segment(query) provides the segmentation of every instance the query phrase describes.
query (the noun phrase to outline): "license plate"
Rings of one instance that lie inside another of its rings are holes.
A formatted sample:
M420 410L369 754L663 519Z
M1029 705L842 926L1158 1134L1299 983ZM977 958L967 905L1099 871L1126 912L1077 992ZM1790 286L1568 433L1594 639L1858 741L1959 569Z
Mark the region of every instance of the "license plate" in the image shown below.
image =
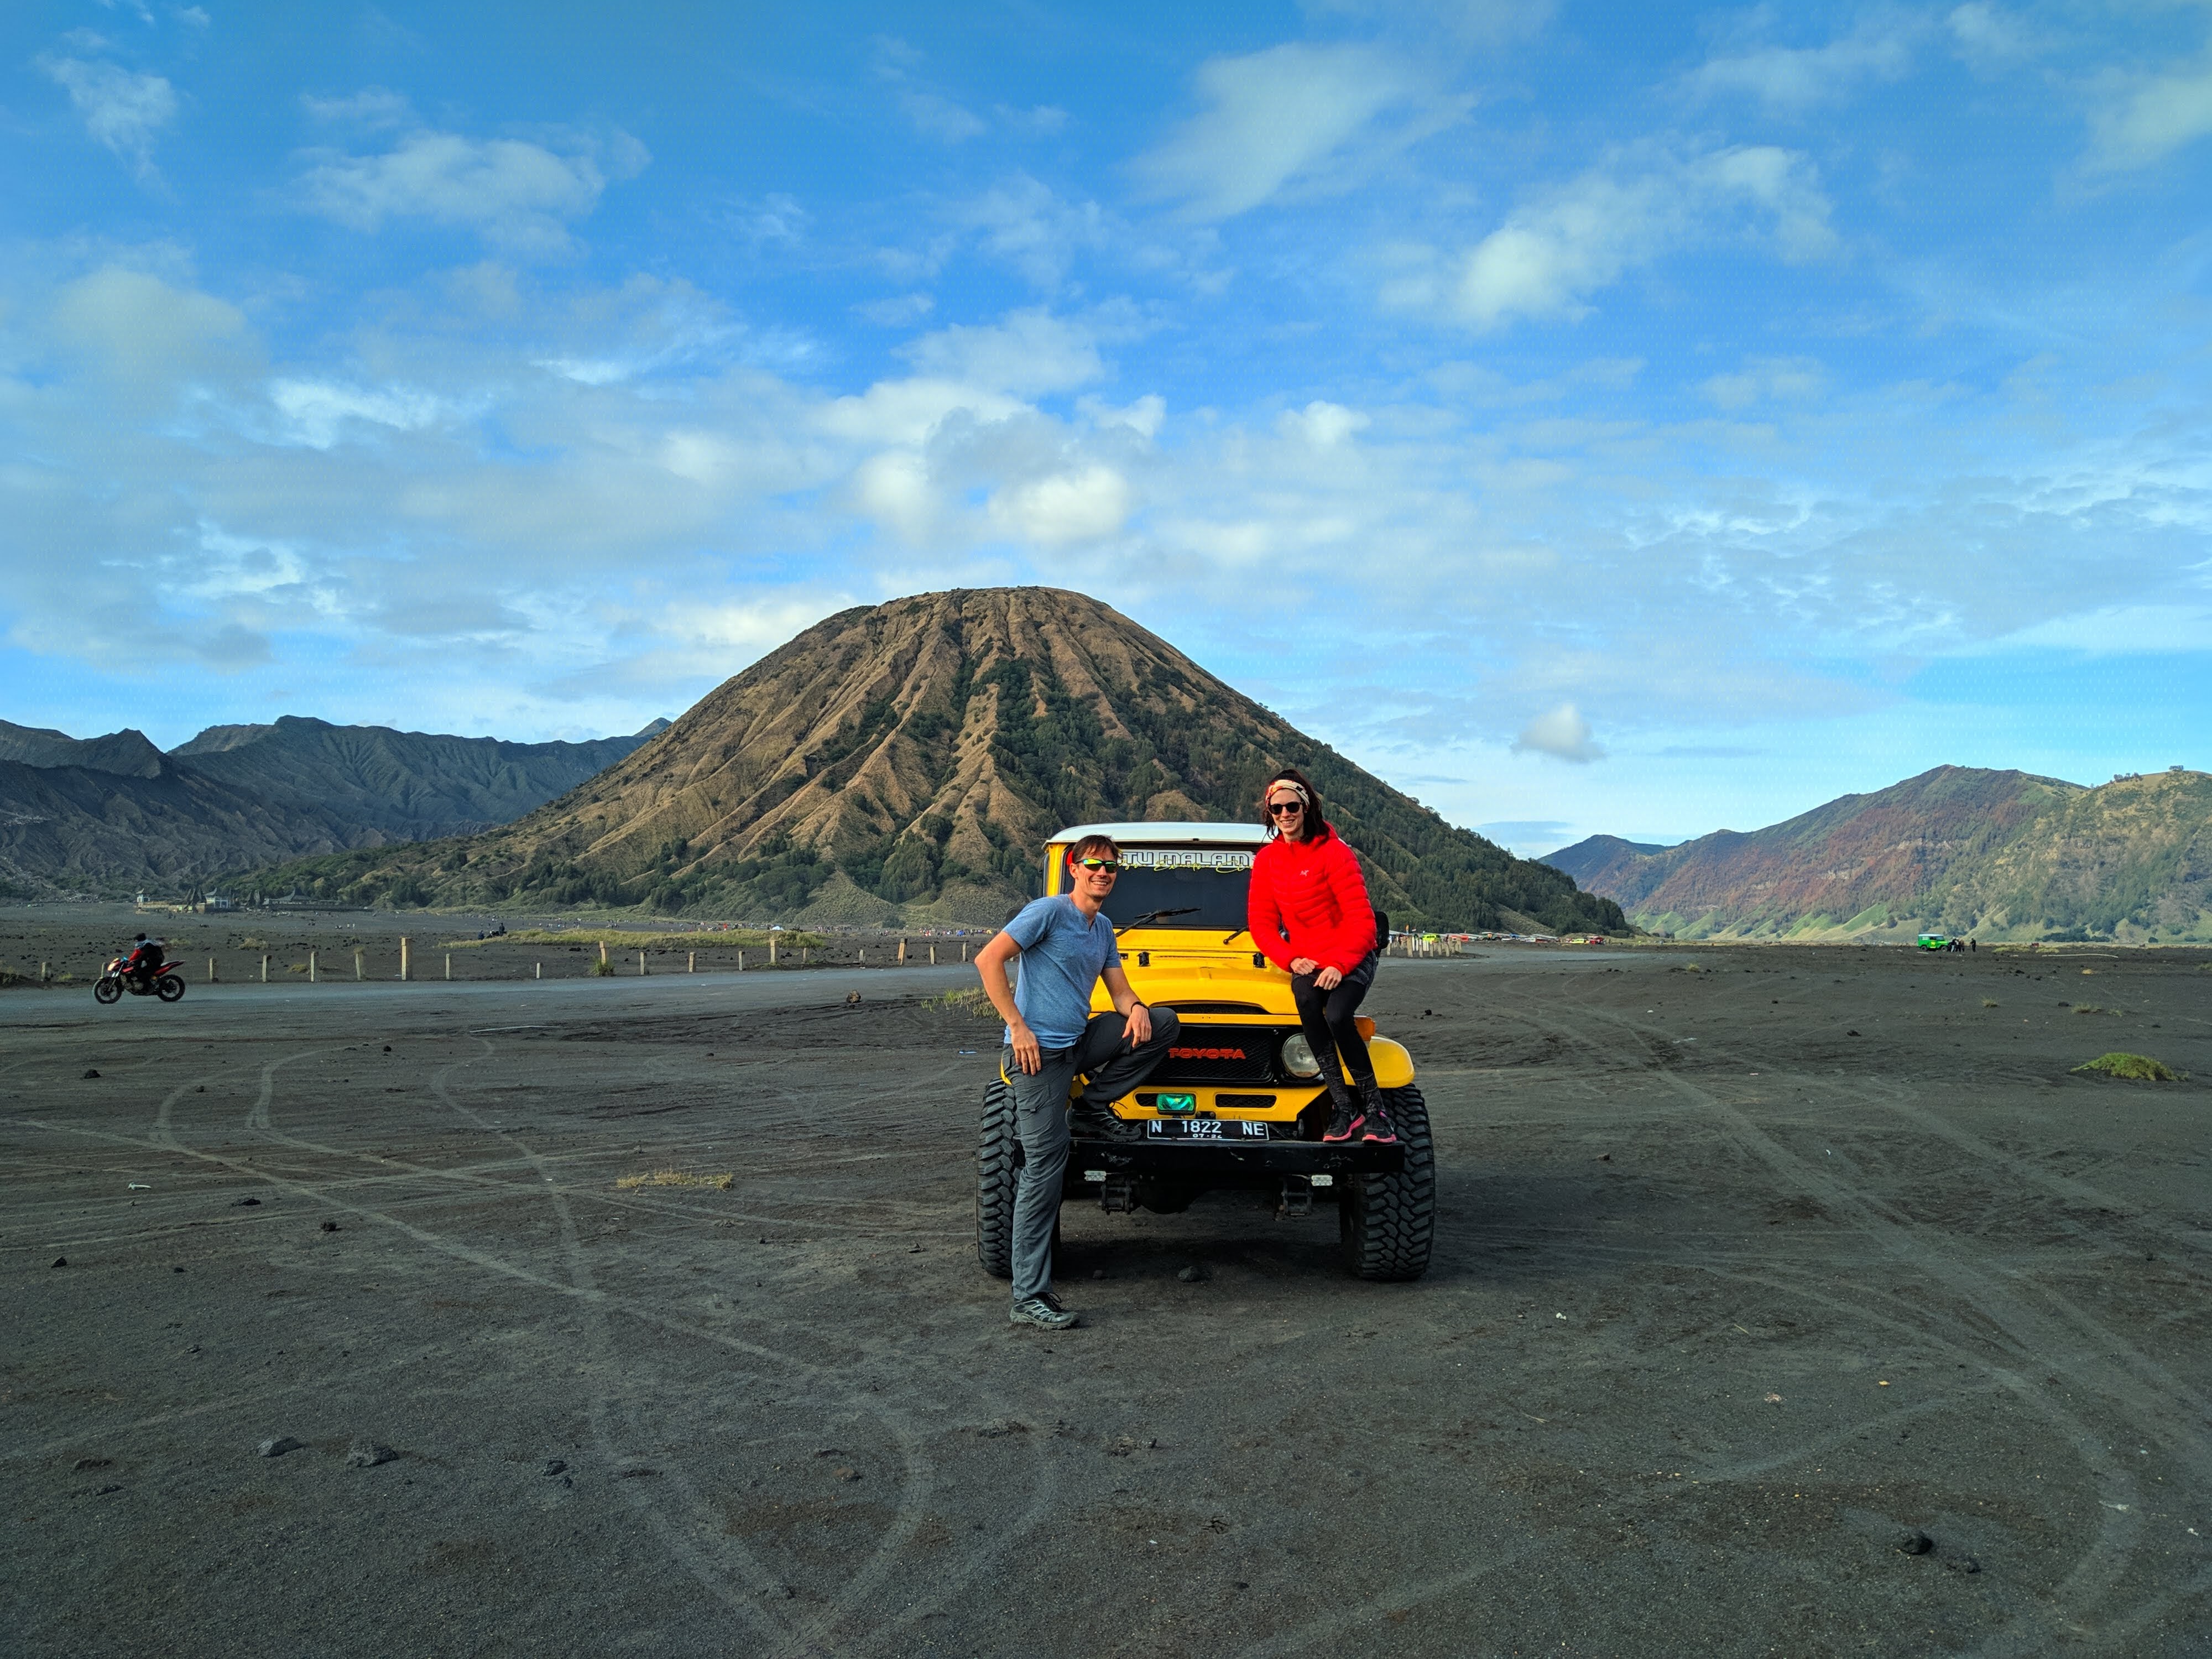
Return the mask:
M1194 1113L1196 1109L1196 1096L1190 1093L1160 1093L1155 1097L1154 1105L1157 1110L1164 1114L1185 1115Z
M1268 1124L1263 1121L1194 1119L1170 1121L1156 1119L1146 1123L1148 1139L1179 1139L1188 1140L1226 1141L1266 1140L1268 1137Z

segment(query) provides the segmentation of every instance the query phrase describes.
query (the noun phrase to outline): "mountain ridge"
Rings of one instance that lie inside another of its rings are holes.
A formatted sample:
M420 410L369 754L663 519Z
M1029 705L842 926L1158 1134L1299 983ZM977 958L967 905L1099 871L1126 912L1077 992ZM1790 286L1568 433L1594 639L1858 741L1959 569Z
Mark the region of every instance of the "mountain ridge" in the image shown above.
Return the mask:
M636 735L580 743L529 744L354 726L288 715L268 726L211 727L167 755L132 728L90 740L0 721L0 889L15 897L123 894L140 888L199 884L282 860L447 836L507 821L596 773L665 725L659 721Z
M1453 826L1220 681L1168 643L1091 597L1050 588L955 589L844 611L814 625L717 687L664 732L595 779L500 830L441 847L339 857L270 872L334 896L538 907L588 902L817 922L998 919L1035 885L1043 840L1065 824L1089 820L1250 819L1261 780L1274 764L1301 764L1313 775L1340 829L1365 860L1379 906L1408 920L1481 927L1508 907L1559 928L1619 931L1618 907L1579 892L1570 879Z
M1925 929L2001 940L2107 939L2130 943L2212 941L2212 775L2184 770L2122 777L2094 788L2024 772L1942 766L1870 793L1846 795L1778 823L1750 832L1722 830L1648 854L1614 836L1592 836L1543 860L1619 902L1639 927L1694 938L1903 939Z

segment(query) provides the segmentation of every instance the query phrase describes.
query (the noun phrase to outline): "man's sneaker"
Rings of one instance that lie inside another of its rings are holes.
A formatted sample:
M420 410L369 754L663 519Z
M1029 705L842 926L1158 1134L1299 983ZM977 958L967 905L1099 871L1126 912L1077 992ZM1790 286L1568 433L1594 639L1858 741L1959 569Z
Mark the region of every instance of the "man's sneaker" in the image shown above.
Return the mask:
M1324 1142L1345 1142L1352 1139L1362 1121L1362 1115L1349 1101L1337 1103L1329 1123L1322 1138Z
M1055 1331L1073 1328L1079 1322L1079 1316L1060 1304L1055 1297L1048 1292L1016 1301L1010 1310L1010 1323L1018 1326L1027 1325Z
M1372 1143L1395 1144L1398 1138L1387 1108L1380 1100L1369 1103L1364 1115L1361 1138L1364 1141Z

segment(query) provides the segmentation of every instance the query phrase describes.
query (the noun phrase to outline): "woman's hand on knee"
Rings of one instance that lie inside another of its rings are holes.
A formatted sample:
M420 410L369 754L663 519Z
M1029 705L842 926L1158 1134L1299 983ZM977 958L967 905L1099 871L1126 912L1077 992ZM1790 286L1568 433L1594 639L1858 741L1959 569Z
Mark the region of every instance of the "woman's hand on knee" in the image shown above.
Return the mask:
M1319 965L1313 958L1304 957L1297 957L1292 959L1290 965L1290 971L1294 975L1304 975L1314 974Z
M1316 976L1316 984L1318 988L1324 991L1332 990L1342 982L1343 972L1333 966L1321 967Z

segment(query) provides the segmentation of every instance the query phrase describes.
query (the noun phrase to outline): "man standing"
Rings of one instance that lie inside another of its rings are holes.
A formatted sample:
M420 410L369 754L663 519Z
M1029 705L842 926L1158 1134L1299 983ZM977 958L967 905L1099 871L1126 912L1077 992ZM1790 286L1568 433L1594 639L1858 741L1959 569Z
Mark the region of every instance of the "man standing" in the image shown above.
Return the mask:
M1018 1135L1024 1155L1013 1216L1012 1323L1060 1331L1079 1322L1051 1292L1052 1240L1070 1140L1068 1114L1071 1085L1079 1073L1087 1079L1081 1099L1086 1117L1110 1116L1110 1104L1149 1075L1174 1039L1178 1024L1172 1009L1152 1010L1136 997L1121 967L1112 923L1101 911L1119 876L1119 853L1110 838L1092 835L1076 842L1066 854L1066 891L1030 902L978 954L977 963L986 994L1007 1023L1000 1072L1014 1090ZM1092 988L1103 978L1115 1012L1091 1016ZM1019 987L1009 986L1007 963L1020 958Z

